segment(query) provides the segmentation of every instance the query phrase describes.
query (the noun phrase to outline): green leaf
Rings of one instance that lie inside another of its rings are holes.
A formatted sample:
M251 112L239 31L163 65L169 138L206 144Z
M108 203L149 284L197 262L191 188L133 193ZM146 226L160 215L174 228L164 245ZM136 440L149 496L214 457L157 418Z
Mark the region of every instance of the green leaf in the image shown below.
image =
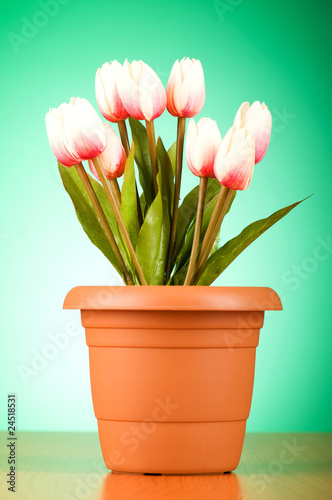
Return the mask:
M146 212L148 208L148 206L147 206L144 193L142 193L140 197L140 201L142 213L143 219L145 218Z
M171 162L173 172L173 176L175 175L176 165L176 140L168 150L167 152Z
M166 150L160 137L159 136L157 143L157 153L158 169L162 170L163 184L162 196L164 197L163 201L164 209L167 207L169 218L171 218L173 208L174 190L174 179L172 166L170 158Z
M100 249L105 256L112 264L121 276L122 274L117 261L98 216L88 195L80 179L75 167L68 168L59 163L57 163L63 184L73 203L79 221L92 243ZM109 202L102 186L89 175L91 183L108 221L115 239L119 242L119 238L118 229L115 217L111 208Z
M158 186L159 188L158 193L147 213L138 237L136 252L146 280L149 285L163 285L166 266L166 262L169 243L170 229L170 219L171 203L170 192L172 192L173 178L170 168L169 160L161 141L158 141L157 148L157 152L158 160L164 168L160 168L157 177Z
M188 262L191 252L195 230L196 216L191 225L186 237L181 251L177 260L176 269L180 269L182 267ZM202 242L218 198L219 194L210 201L205 205L200 236L200 243ZM228 213L231 207L236 195L236 191L235 190L229 206L228 207L226 214ZM215 252L218 248L219 234L214 245L216 245Z
M152 203L154 198L154 190L150 157L147 134L146 128L140 122L140 121L130 117L129 120L135 147L135 160L137 164L139 175L139 180L145 196L146 203L149 207Z
M264 219L255 222L246 227L239 235L229 241L222 247L209 257L197 284L200 285L210 285L231 263L234 259L254 241L268 229L287 214L304 200L302 200L291 205L281 209Z
M127 159L121 193L121 204L120 211L134 248L136 247L139 231L139 226L137 210L137 204L136 189L135 178L134 155L134 144L133 144L129 155Z
M196 186L191 192L187 194L179 208L178 215L177 226L176 241L173 258L174 263L176 259L185 239L188 230L190 226L193 222L196 217L198 198L199 186ZM205 203L206 204L219 193L221 187L219 183L216 179L209 179L207 189Z

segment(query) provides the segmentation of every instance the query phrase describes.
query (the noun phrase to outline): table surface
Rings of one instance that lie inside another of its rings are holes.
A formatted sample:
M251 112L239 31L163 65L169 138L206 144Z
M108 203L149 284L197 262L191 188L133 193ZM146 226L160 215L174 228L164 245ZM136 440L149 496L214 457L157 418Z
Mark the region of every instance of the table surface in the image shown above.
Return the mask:
M36 433L22 432L17 434L17 471L16 494L7 491L7 474L9 470L7 459L7 433L1 432L0 437L0 500L9 498L16 500L158 500L166 499L180 500L254 500L258 499L265 500L327 500L332 499L332 434L247 434L239 467L234 473L222 475L188 476L154 476L110 473L105 467L101 454L97 433Z

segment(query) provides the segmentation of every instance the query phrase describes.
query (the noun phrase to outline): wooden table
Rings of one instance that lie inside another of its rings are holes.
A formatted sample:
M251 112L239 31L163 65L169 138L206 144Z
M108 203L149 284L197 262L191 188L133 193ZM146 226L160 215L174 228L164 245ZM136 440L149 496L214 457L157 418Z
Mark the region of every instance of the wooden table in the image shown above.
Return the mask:
M156 476L130 475L111 473L105 468L102 458L97 433L33 433L23 432L17 434L17 481L15 494L7 491L7 432L0 434L0 499L25 500L158 500L166 499L180 500L294 500L332 500L332 434L247 434L240 464L235 473L222 475L198 476Z

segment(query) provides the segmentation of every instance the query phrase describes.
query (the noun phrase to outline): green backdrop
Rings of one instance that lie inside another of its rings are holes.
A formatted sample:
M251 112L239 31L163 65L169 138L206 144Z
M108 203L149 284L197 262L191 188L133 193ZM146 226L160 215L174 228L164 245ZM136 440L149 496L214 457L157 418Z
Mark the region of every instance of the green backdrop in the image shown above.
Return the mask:
M328 70L331 2L240 0L170 0L164 2L56 0L47 2L28 0L14 2L2 0L0 10L2 71L1 86L1 218L0 237L1 259L1 403L0 428L6 429L6 392L16 392L18 396L18 428L22 430L96 430L89 388L88 354L78 312L62 310L63 299L68 291L75 285L121 284L106 259L88 240L77 221L70 201L62 186L45 131L44 116L47 111L74 96L87 97L95 106L94 79L96 69L109 60L142 59L157 71L165 85L174 60L186 56L201 59L205 73L207 97L201 116L209 116L217 120L223 135L227 131L241 102L259 100L267 102L273 116L273 133L267 157L256 168L250 190L239 195L224 226L223 239L238 234L246 225L314 192L312 197L265 234L239 257L218 280L219 285L271 286L281 295L285 311L267 314L258 350L254 395L248 431L331 431L331 263L332 259L330 133L330 74ZM169 146L175 139L175 120L166 112L156 123L156 130ZM186 167L183 188L185 192L198 182Z

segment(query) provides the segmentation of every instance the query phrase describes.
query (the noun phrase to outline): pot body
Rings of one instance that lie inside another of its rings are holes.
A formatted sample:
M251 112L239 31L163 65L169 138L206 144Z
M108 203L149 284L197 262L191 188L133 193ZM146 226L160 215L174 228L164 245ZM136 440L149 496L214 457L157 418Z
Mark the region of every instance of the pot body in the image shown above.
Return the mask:
M65 304L67 308L80 308L89 352L92 395L94 410L97 419L101 448L106 466L113 471L140 473L185 474L218 473L236 469L241 455L247 419L250 411L254 381L255 353L264 319L264 309L281 309L280 298L269 288L181 287L78 287L68 294Z

